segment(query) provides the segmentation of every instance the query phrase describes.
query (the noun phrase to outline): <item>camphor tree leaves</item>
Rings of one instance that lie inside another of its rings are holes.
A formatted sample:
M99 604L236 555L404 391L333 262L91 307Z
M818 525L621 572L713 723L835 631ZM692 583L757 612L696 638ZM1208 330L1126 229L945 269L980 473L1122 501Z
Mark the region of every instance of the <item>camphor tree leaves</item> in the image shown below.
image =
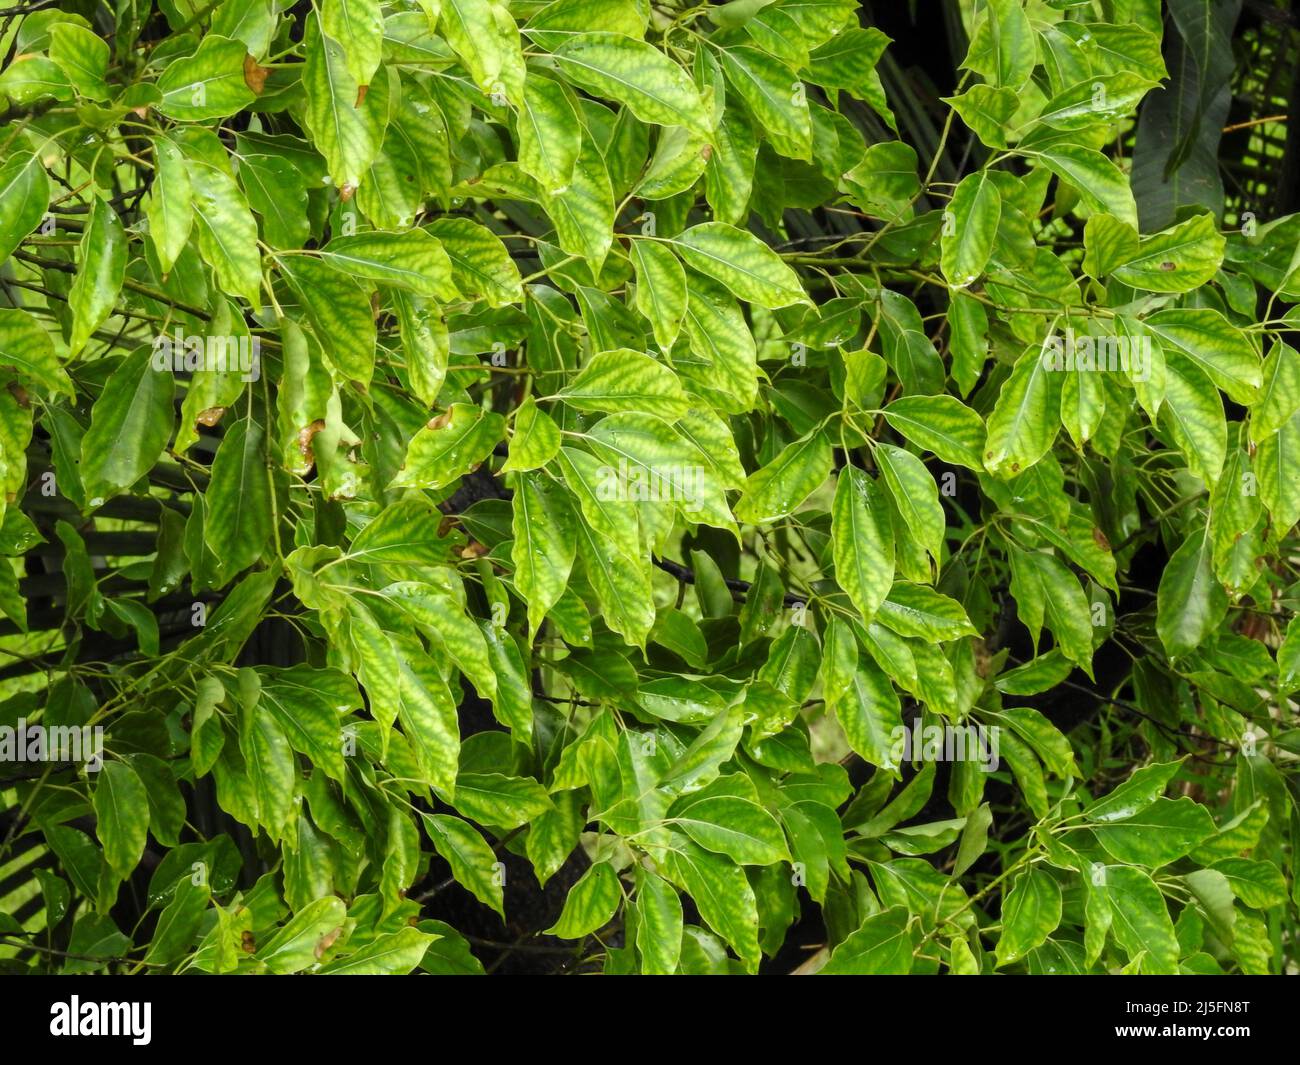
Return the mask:
M626 973L1274 973L1296 963L1294 830L1300 647L1294 526L1300 519L1300 361L1293 336L1299 226L1292 215L1240 232L1226 223L1207 131L1221 126L1222 26L1196 45L1196 2L1171 4L1179 44L1203 80L1165 81L1160 4L962 0L951 64L901 6L789 0L725 3L326 0L307 6L225 0L213 5L25 6L6 14L0 138L0 554L1 958L17 971L377 974L539 968ZM1173 110L1188 120L1182 145L1148 126ZM929 76L903 76L919 49L900 34L923 36Z

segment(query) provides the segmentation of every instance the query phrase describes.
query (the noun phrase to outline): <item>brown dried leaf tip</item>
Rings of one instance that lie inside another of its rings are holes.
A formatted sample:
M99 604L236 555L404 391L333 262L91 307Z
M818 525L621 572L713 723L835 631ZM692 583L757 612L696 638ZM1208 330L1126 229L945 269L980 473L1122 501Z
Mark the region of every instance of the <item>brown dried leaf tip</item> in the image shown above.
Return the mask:
M300 430L298 436L298 447L301 454L307 463L309 468L314 465L314 455L312 444L315 435L324 429L326 422L322 419L317 419Z
M320 937L314 949L314 953L317 960L320 961L324 955L337 940L342 932L342 926L340 926Z
M243 71L245 83L254 94L261 95L264 90L266 81L271 71L270 68L261 66L251 54L246 54L244 58Z

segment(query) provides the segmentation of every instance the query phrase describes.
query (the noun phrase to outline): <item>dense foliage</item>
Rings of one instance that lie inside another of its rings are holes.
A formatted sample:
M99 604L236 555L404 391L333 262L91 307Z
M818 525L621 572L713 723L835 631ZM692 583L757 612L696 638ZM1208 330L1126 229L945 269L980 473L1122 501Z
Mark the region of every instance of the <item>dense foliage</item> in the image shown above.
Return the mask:
M1300 356L1285 340L1300 293L1300 215L1257 217L1224 188L1218 165L1239 1L961 0L909 17L838 0L307 0L167 0L156 5L69 0L0 12L6 58L0 78L0 480L0 726L0 959L17 971L381 972L570 969L612 972L1280 972L1296 961L1300 628L1294 621L1300 488ZM89 742L79 760L53 750L57 735ZM904 76L903 51L931 73Z

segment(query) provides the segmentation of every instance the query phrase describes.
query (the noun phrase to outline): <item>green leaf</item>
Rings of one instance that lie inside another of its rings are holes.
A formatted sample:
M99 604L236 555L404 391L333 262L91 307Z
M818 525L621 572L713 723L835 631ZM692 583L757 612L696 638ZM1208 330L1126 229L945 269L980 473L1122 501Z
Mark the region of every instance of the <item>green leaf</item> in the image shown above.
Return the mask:
M993 816L989 804L985 801L968 819L962 833L952 871L954 877L959 877L986 852L988 844L988 831L992 824Z
M1155 763L1139 768L1129 778L1106 795L1089 804L1083 811L1089 820L1105 823L1130 817L1149 805L1162 795L1166 787L1180 767L1181 762Z
M1094 373L1076 371L1065 375L1062 381L1060 400L1061 404L1061 421L1076 444L1082 445L1093 438L1102 424L1106 402L1106 391L1101 377Z
M767 865L791 860L779 822L760 803L757 791L747 777L737 774L720 777L704 788L679 798L669 809L667 817L706 850L725 855L741 865Z
M333 238L321 251L321 259L340 272L364 278L444 301L454 301L458 294L452 280L451 261L439 241L424 230L415 229L404 232L371 232Z
M432 405L437 399L445 382L450 351L450 338L446 323L433 301L398 291L393 294L398 314L400 334L405 355L411 390L425 405Z
M562 439L559 429L551 417L537 405L533 398L529 397L517 410L513 433L510 438L508 457L500 472L505 473L520 470L533 470L545 465L560 451Z
M494 5L487 0L450 0L442 7L439 17L439 29L453 49L461 58L477 86L485 92L498 92L506 87L502 83L505 68L510 58L511 48L516 54L519 48L517 30L511 24L509 38L501 32L494 15Z
M534 868L539 884L544 885L563 866L576 847L584 822L584 811L575 792L560 792L553 796L553 806L533 821L525 841L526 853Z
M569 94L561 83L530 72L525 82L523 100L517 116L518 161L522 170L539 181L548 193L559 193L568 186L581 149L582 139L580 124Z
M941 268L945 277L953 288L966 288L982 273L992 250L1001 214L1001 200L995 183L982 171L964 178L955 191L948 206L952 224L946 222L941 239Z
M72 383L57 357L49 333L26 311L15 309L2 309L0 313L0 366L12 367L41 387L50 391L74 395Z
M297 913L268 940L259 946L256 958L274 973L283 974L299 972L316 964L328 943L343 926L347 918L346 907L341 899L331 896L314 900Z
M359 707L362 702L353 681L341 672L300 665L287 669L262 673L259 698L275 718L293 747L308 757L314 765L339 782L344 780L346 770L342 752L342 714Z
M674 420L687 411L689 401L674 373L660 362L650 356L628 349L617 349L594 355L571 382L557 395L569 405L581 410L632 411L651 409L667 419Z
M616 206L606 163L593 143L587 142L583 146L567 187L545 198L546 209L556 228L557 240L564 251L585 258L591 271L598 274L612 245Z
M665 863L667 875L681 884L694 901L703 920L735 950L749 966L755 967L759 959L757 902L742 868L727 858L707 851L683 836L676 838L679 845L667 852Z
M268 0L226 0L218 6L212 17L210 32L221 36L243 41L253 56L262 58L266 53L276 26L275 14Z
M1249 427L1251 440L1257 444L1267 439L1282 428L1300 408L1300 353L1281 341L1276 341L1263 365L1262 382L1252 407Z
M1135 288L1153 292L1186 292L1203 285L1215 275L1223 260L1225 238L1219 233L1213 214L1199 214L1176 226L1141 240L1134 255L1113 269L1113 277Z
M1212 382L1237 402L1246 405L1253 403L1262 381L1260 357L1250 341L1218 311L1208 308L1190 308L1159 311L1145 320L1144 324L1160 342L1167 358L1175 351L1207 375Z
M904 295L885 288L879 292L879 315L877 323L882 339L882 352L887 362L898 376L904 390L910 393L932 394L941 391L943 380L943 366L936 350L927 333L919 312L914 303Z
M913 942L910 933L911 919L906 907L895 906L866 917L860 926L835 948L828 963L818 972L823 975L907 975L911 970L914 958Z
M1127 178L1110 159L1095 149L1073 144L1056 144L1031 153L1042 160L1043 164L1078 193L1082 201L1094 211L1111 214L1120 220L1136 228L1138 223L1136 206ZM1017 4L1019 0L1008 0Z
M740 225L749 212L749 199L754 186L754 164L759 148L750 125L740 113L724 113L714 134L714 147L705 166L705 196L719 221Z
M988 0L982 11L971 37L970 48L962 65L983 75L994 86L1018 90L1028 80L1037 61L1037 37L1020 0Z
M647 43L614 33L587 32L574 34L553 51L553 57L563 74L589 92L624 104L641 121L667 126L685 125L707 139L712 129L705 105L686 72L662 52Z
M121 291L127 256L125 233L115 211L106 200L96 198L80 244L78 270L68 295L73 320L69 345L70 354L75 355L81 351L91 336L111 313Z
M131 764L145 785L150 808L150 829L155 838L165 846L176 846L186 818L186 807L171 766L160 758L144 753L137 753L129 757ZM148 619L156 627L153 615L140 604L133 602L137 614ZM157 654L156 644L144 653ZM137 627L143 628L143 621L137 621ZM145 650L143 637L140 647Z
M1161 407L1160 425L1166 429L1185 458L1192 473L1211 484L1218 480L1223 467L1227 449L1227 430L1222 399L1210 378L1195 363L1167 349L1164 354L1166 368L1164 401Z
M104 857L112 871L119 880L125 880L135 868L143 854L149 827L149 808L146 788L134 770L124 762L111 760L103 764L96 779L92 802L96 818L96 833L104 849Z
M1037 117L1037 121L1062 130L1079 130L1100 125L1108 125L1132 113L1141 99L1154 83L1145 75L1124 70L1111 74L1100 74L1090 79L1085 79L1054 95L1047 103Z
M244 43L209 33L202 40L194 54L172 61L159 77L157 86L163 97L158 109L172 119L197 122L234 115L256 98L246 81L244 64L247 51Z
M642 960L641 972L648 975L670 975L677 970L682 946L683 926L683 914L681 901L676 890L661 877L639 865L636 869L636 895L633 906L637 922L636 945Z
M670 126L659 137L654 155L641 176L636 193L645 200L662 201L690 190L705 171L711 148L705 139L682 126Z
M421 969L434 975L485 975L484 968L471 952L468 942L450 926L440 921L424 920L419 923L419 929L432 933L435 938L427 948L420 964Z
M1021 101L1015 90L1004 87L995 87L979 82L959 95L942 98L987 147L1002 148L1006 146L1006 132Z
M864 624L869 624L892 586L894 571L894 538L883 495L877 485L862 470L846 466L838 476L832 509L831 536L836 579L859 612Z
M177 884L173 897L161 913L144 960L147 965L170 965L187 952L197 936L202 919L210 901L210 889L206 883L196 885L189 879L182 878Z
M58 22L49 27L49 56L67 76L80 95L98 101L107 101L111 95L105 80L110 56L108 43L87 28L72 22Z
M443 677L429 658L421 653L417 643L392 640L390 644L393 653L389 663L396 662L395 676L398 695L396 709L403 733L411 747L423 779L450 797L454 790L459 804L457 768L460 748L460 736L455 701Z
M594 534L593 529L583 521L575 524L578 541L578 555L582 560L585 574L594 591L607 625L634 645L644 647L646 636L655 621L655 609L649 567L640 556L609 552L609 543Z
M1099 279L1110 276L1117 268L1133 260L1138 255L1139 239L1135 227L1108 214L1094 214L1088 218L1084 232L1085 254L1082 268L1089 276Z
M828 708L840 723L849 746L870 764L889 768L895 760L893 750L898 731L902 726L900 701L888 677L872 660L860 652L852 631L846 623L834 617L827 630L821 668L821 675Z
M1007 694L1018 695L1036 694L1049 689L1067 677L1074 666L1055 648L1045 654L998 676L995 682L997 689Z
M1132 959L1146 954L1153 973L1171 975L1176 972L1179 949L1173 926L1160 891L1147 873L1131 866L1105 866L1102 891L1109 905L1112 916L1111 928L1116 939Z
M623 900L623 894L617 873L608 862L600 862L589 867L569 892L559 919L544 933L566 939L581 939L609 923Z
M26 104L41 100L72 101L76 95L71 82L56 62L43 56L29 54L24 56L17 56L0 75L0 91L9 99L21 104Z
M378 0L323 0L320 10L320 26L324 33L339 43L344 52L347 70L358 85L368 85L380 63L384 26Z
M512 556L515 567L515 584L528 606L529 631L535 633L566 588L576 552L572 506L563 487L544 475L537 473L520 473L517 478L513 507L512 530L515 538Z
M966 940L955 937L950 941L949 958L949 971L951 975L980 975L980 969L979 964Z
M844 89L868 103L879 113L884 102L884 93L876 68L885 49L891 41L883 32L874 27L862 28L855 27L838 33L813 52L807 65L811 73L811 80L825 87Z
M645 19L633 2L626 0L565 0L547 4L528 19L525 32L545 48L555 47L551 42L558 42L579 31L605 31L635 38L644 35Z
M412 927L407 927L380 936L353 953L322 967L319 971L320 975L369 976L374 975L403 975L409 973L419 965L429 947L438 937Z
M409 443L403 464L393 483L394 487L442 488L470 471L484 460L504 433L504 419L501 415L483 411L481 407L456 402L443 414L433 419L416 434Z
M149 223L149 232L155 247L161 272L165 275L170 272L187 245L193 227L194 215L192 187L185 156L173 142L162 137L151 139L155 162L154 178L146 204Z
M1201 530L1190 534L1171 557L1160 580L1158 592L1156 629L1167 654L1172 658L1179 658L1196 649L1221 622L1227 609L1227 597L1214 572L1209 530L1207 526Z
M548 812L553 806L542 786L530 778L508 776L497 773L461 773L456 780L454 804L462 815L479 823L509 829L528 823Z
M1241 858L1226 858L1215 863L1213 869L1225 877L1233 893L1247 905L1259 909L1264 909L1285 904L1287 897L1286 881L1278 867L1268 862Z
M1001 966L1021 959L1032 949L1042 944L1060 923L1062 915L1062 900L1060 887L1052 876L1043 870L1031 867L1019 875L1005 899L1002 909L1002 932L997 945L997 964Z
M900 635L934 641L954 639L964 635L978 635L960 603L926 586L898 580L880 607L876 617L883 625Z
M49 178L39 158L35 154L15 153L0 168L0 256L7 260L20 243L40 225L50 200Z
M343 379L367 385L374 372L376 329L371 303L373 288L335 270L319 259L304 257L294 257L281 263L281 269L301 298L316 337L333 367Z
M436 524L441 517L425 496L411 495L386 507L355 536L348 552L348 558L367 563L392 564L436 565L447 560L446 543L438 536ZM442 598L446 594L427 585L415 586L427 595ZM397 589L408 590L410 585L389 585L384 594L392 595Z
M1042 552L1030 552L1024 556L1025 563L1032 571L1042 587L1048 623L1060 649L1066 658L1091 675L1092 669L1093 633L1089 603L1078 581L1065 565L1053 556Z
M635 491L642 490L663 502L664 495L671 497L689 520L729 529L732 521L721 483L710 465L700 465L706 458L689 438L662 418L639 412L619 412L605 417L590 430L586 441L609 468L598 472L618 498L636 498Z
M293 815L296 774L293 753L287 737L270 710L258 701L244 707L240 717L239 749L243 756L257 809L257 820L274 842L284 838Z
M991 473L1004 477L1019 474L1039 461L1052 445L1060 423L1060 374L1053 372L1037 347L1032 347L1022 355L1001 389L988 421L987 438L983 452L985 468Z
M979 415L951 396L903 396L891 403L883 412L891 426L912 442L933 453L942 460L977 471L984 469L981 459L986 437L985 426Z
M453 877L480 901L505 917L502 878L497 875L497 857L477 831L462 819L447 815L421 814L426 831L436 851L450 866Z
M239 178L250 207L261 217L263 238L271 246L284 249L297 248L306 243L310 235L310 227L306 212L308 198L306 184L302 174L286 159L274 155L248 154L240 159Z
M766 308L779 308L808 300L793 270L770 248L751 233L722 222L705 222L691 227L674 239L673 244L687 265L721 282L737 297Z
M205 542L221 564L222 583L248 567L259 558L273 532L273 509L272 492L263 427L250 417L234 423L222 441L213 464L211 481L206 495L207 511L204 529Z
M213 133L198 127L186 127L170 136L185 158L192 191L192 203L200 254L214 269L221 290L244 298L256 309L260 307L261 265L257 242L257 224L231 173L228 153Z
M1300 412L1297 412L1274 434L1263 441L1257 449L1254 464L1258 473L1260 498L1267 508L1279 530L1290 529L1300 520L1300 479L1294 476L1295 465L1300 459Z
M789 67L760 49L745 45L737 45L720 50L719 58L727 81L745 103L757 129L762 131L778 153L792 159L810 160L812 152L812 124L805 93L800 79Z
M1215 832L1215 826L1205 807L1185 796L1177 800L1157 798L1129 817L1104 822L1093 829L1103 848L1118 861L1128 864L1155 867L1167 864L1185 855Z
M153 368L153 350L144 346L121 361L108 379L91 412L91 423L82 440L80 472L89 505L95 507L132 485L153 467L171 435L174 422L174 384L170 369L160 371Z
M630 244L629 254L636 271L636 307L651 324L656 342L665 353L669 353L679 333L686 314L688 294L686 275L682 265L665 244L649 240L634 240Z
M730 413L741 413L752 409L755 404L758 377L756 344L738 304L722 286L695 276L687 288L686 316L683 324L692 354L699 360L698 366L685 359L677 363L678 372L691 381L692 389L707 398L717 409Z
M454 283L465 299L485 299L490 306L499 307L520 301L523 295L518 270L500 239L484 227L466 218L444 217L432 222L427 230L441 242L452 263Z
M345 48L321 29L321 19L310 19L306 36L302 85L305 101L303 119L312 142L324 158L333 184L342 191L357 188L380 150L388 117L386 77L380 77L363 95L360 84L352 71L358 60L350 60Z
M906 528L934 559L938 563L941 559L947 521L940 501L937 484L920 459L908 452L888 444L877 444L874 454L883 481L896 510L902 517Z
M584 520L599 537L609 542L618 554L630 562L640 556L640 526L635 503L630 499L602 489L609 483L609 468L593 455L567 447L559 452L558 463L566 484L577 500Z
M716 717L698 734L687 749L676 759L663 776L661 784L674 786L680 790L702 785L717 776L719 767L731 759L734 754L743 729L743 723L740 708L732 706Z
M737 519L752 524L769 524L795 511L830 475L832 464L832 450L826 435L821 429L815 429L785 447L774 460L749 475L746 481L744 493L735 510Z

